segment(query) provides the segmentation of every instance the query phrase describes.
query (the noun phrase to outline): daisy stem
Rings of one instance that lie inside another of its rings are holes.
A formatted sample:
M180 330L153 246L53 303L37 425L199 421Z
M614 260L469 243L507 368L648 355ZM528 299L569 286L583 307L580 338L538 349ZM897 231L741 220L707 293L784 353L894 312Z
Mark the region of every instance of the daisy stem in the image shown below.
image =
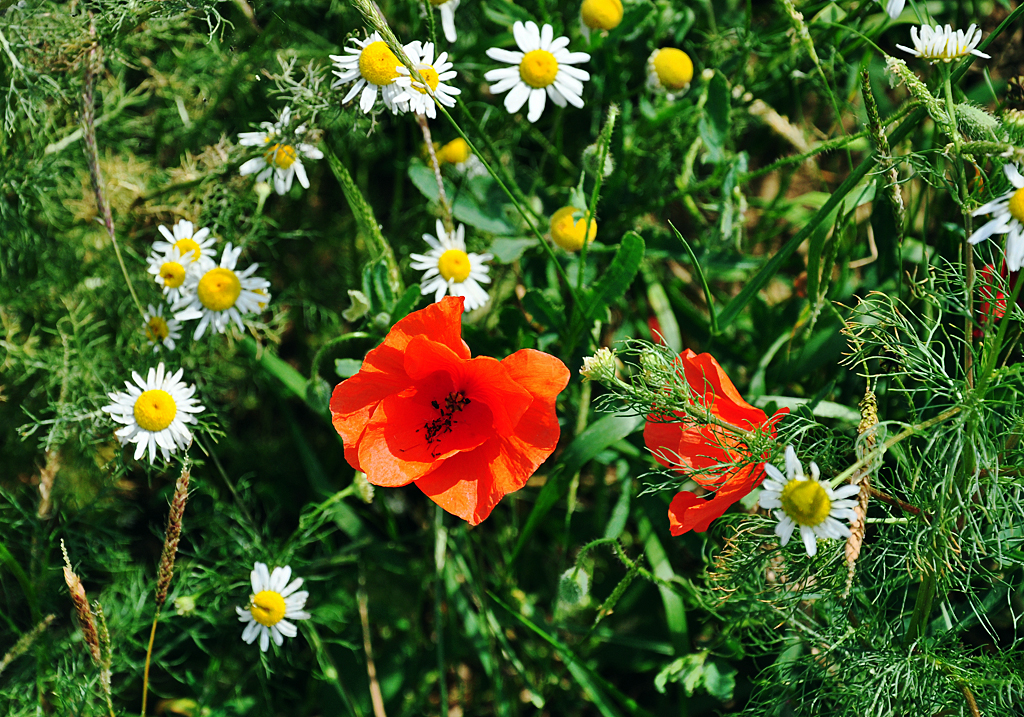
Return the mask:
M945 66L944 89L946 109L949 119L950 131L955 151L954 162L959 196L959 204L964 217L965 232L963 242L963 256L965 264L966 293L965 300L967 310L964 322L964 338L963 361L966 380L969 387L974 387L973 350L973 287L975 280L975 271L973 259L973 248L969 241L972 231L972 220L971 213L968 209L968 195L966 177L961 149L961 140L956 118L950 70Z
M444 226L447 233L451 235L455 230L452 214L452 209L446 194L439 164L434 147L431 133L426 115L416 113L416 118L422 132L424 140L431 162L439 192L439 202L442 209Z
M607 118L600 134L594 185L589 202L583 243L580 252L580 269L577 279L577 291L582 292L585 273L582 268L585 267L588 244L587 238L595 221L595 212L604 176L604 169L613 130L619 113L618 105L612 104L608 108ZM579 307L575 305L574 312Z
M140 713L141 717L145 717L148 693L148 685L151 660L154 644L157 625L160 614L160 608L157 608L153 619L144 666L144 675L142 699L141 711Z
M441 717L447 717L449 707L446 680L446 664L445 657L442 603L442 591L444 587L444 570L447 536L447 532L444 526L444 511L439 505L435 505L435 548L434 552L435 562L434 613L434 625L436 633L436 651L438 667L438 683Z
M94 71L100 62L100 46L94 41L86 57L83 84L83 107L82 118L85 149L92 187L94 192L97 208L112 244L131 296L144 322L146 318L146 313L141 304L129 275L116 238L110 205L103 190L103 180L99 162L98 151L95 128L95 101L94 97L95 77ZM95 24L91 23L90 34L95 38Z

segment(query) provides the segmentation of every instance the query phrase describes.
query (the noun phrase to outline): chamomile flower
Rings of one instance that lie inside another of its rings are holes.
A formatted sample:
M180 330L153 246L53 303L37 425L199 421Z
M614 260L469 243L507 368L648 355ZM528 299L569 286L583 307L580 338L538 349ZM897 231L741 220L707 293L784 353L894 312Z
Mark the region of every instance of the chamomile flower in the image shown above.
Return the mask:
M954 31L949 24L942 26L924 26L911 28L911 37L914 47L910 48L902 45L896 45L899 49L926 60L933 64L940 62L949 63L971 54L988 60L992 57L975 49L982 39L981 29L972 23L966 32L959 30Z
M1024 177L1014 165L1006 164L1003 169L1013 188L1007 193L975 210L971 215L976 216L990 214L992 219L975 231L968 240L970 244L976 244L996 234L1008 234L1005 251L1007 268L1012 272L1018 272L1024 264Z
M274 124L267 122L261 124L264 131L239 133L240 145L265 147L261 156L249 160L240 167L240 174L244 176L257 172L257 181L268 182L272 177L275 191L280 195L288 193L296 176L302 187L308 189L310 185L301 158L318 160L323 158L322 152L314 146L296 141L306 132L306 125L301 125L290 132L288 128L291 118L290 107L285 107L278 122Z
M454 13L460 4L460 0L429 0L431 5L440 11L443 31L446 39L449 43L454 43L457 39L457 35L454 20Z
M621 0L583 0L580 11L581 27L583 33L589 40L589 34L591 30L609 31L617 27L622 21L624 12Z
M197 404L193 397L196 391L195 385L187 386L182 380L183 368L172 374L167 372L162 361L156 369L150 369L145 380L136 372L132 372L133 383L125 381L127 392L112 392L107 395L113 402L100 410L110 414L113 420L125 425L115 433L122 445L136 443L134 458L138 461L148 450L150 464L154 462L158 449L163 455L164 461L169 460L171 453L188 447L193 437L185 424L196 422L195 414L202 412L206 407Z
M897 19L903 11L907 0L879 0L880 4L885 4L888 15L893 19Z
M397 69L401 64L397 57L382 39L377 31L364 40L353 40L357 48L345 47L346 55L333 55L329 56L337 68L333 72L338 78L331 86L336 87L355 81L355 83L341 101L347 103L359 94L359 107L365 113L369 113L376 102L379 93L385 106L395 114L408 111L407 94L394 82L399 76Z
M158 240L154 242L153 248L156 252L165 253L173 247L178 249L184 259L188 262L194 262L203 257L212 257L215 253L213 248L214 240L208 228L202 228L196 231L192 222L187 220L180 220L169 230L161 224L158 228L161 234L165 237L166 241Z
M148 266L147 271L154 277L154 281L162 288L162 292L169 303L174 303L182 300L187 294L185 283L189 270L193 266L203 270L214 265L213 260L202 255L198 260L194 260L194 251L189 251L189 257L185 257L178 248L171 246L168 250L161 252L154 250L147 259Z
M419 41L415 41L404 46L405 51L413 65L428 85L434 96L429 95L423 84L412 78L409 69L401 65L396 68L399 75L394 83L404 90L411 110L419 114L423 114L432 119L436 117L435 100L449 108L455 105L454 97L462 91L445 83L457 74L452 68L453 64L447 61L449 55L443 51L434 62L434 45L429 42L424 44Z
M487 56L496 61L510 63L510 67L489 70L484 76L487 81L496 83L489 87L492 94L508 92L503 103L509 113L516 113L528 102L527 120L532 123L541 117L548 97L558 106L563 107L568 103L578 108L585 106L582 98L583 82L590 79L589 72L572 66L590 60L590 54L568 51L569 37L553 38L553 27L546 23L541 29L532 21L523 22L515 21L512 34L521 51L511 51L500 48L491 48L486 51Z
M810 463L810 479L805 474L793 447L788 445L785 451L786 477L774 465L767 463L763 465L768 477L764 482L759 501L761 508L772 509L779 522L774 530L784 547L798 526L808 557L817 554L816 540L830 538L835 539L849 537L849 528L839 521L855 519L854 508L858 501L849 499L859 493L859 487L847 484L833 491L827 483L819 480L819 468L814 462Z
M256 562L250 576L252 591L247 608L235 607L240 621L246 624L241 637L249 645L259 637L261 651L267 652L271 637L276 645L281 646L285 637L296 637L298 628L291 620L305 620L312 616L303 609L309 593L298 589L304 581L299 577L289 583L292 571L289 566L275 567L272 574L265 563Z
M163 316L163 306L155 307L149 303L145 316L145 335L147 339L153 346L154 353L159 351L161 347L171 350L175 349L175 341L180 339L180 322L172 318L166 320Z
M269 281L252 275L260 265L254 263L241 272L234 271L241 248L234 248L230 242L224 248L219 266L190 271L186 279L184 298L175 304L175 319L180 321L201 319L194 333L194 340L200 339L210 325L217 333L224 333L229 323L234 320L240 330L244 328L242 316L249 313L256 313L269 302Z
M688 89L693 78L694 68L691 58L684 52L676 48L660 48L651 53L647 62L647 86L656 91L663 91L671 101L675 95Z
M446 232L440 219L436 221L437 239L426 233L422 237L432 248L425 254L411 254L412 269L424 271L421 290L422 295L435 294L435 302L439 302L446 294L465 297L464 307L467 312L488 303L489 295L479 284L490 283L489 268L483 263L494 258L491 254L467 253L464 238L464 225L460 225L451 235Z

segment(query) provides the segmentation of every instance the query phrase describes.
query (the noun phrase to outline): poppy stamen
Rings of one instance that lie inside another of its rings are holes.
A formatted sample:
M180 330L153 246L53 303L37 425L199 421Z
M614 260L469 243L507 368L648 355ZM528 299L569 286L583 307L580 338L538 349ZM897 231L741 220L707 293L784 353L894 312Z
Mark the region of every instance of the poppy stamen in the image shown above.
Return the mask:
M458 422L453 416L456 412L460 412L472 401L461 391L449 393L445 398L443 408L436 399L431 401L432 407L440 411L440 415L435 419L424 424L427 443L430 444L440 440L441 435L451 432L452 426Z

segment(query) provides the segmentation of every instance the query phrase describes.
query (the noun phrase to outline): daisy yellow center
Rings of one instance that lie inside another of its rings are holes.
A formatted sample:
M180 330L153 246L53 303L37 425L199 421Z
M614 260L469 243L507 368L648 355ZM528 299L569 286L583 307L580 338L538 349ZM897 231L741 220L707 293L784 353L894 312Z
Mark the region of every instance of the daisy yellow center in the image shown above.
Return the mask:
M198 297L203 306L214 311L223 311L234 306L241 292L241 284L236 274L231 270L221 267L217 267L205 273L199 282L197 291Z
M831 510L831 502L823 486L816 481L810 480L794 480L789 481L783 488L780 499L783 509L788 517L801 526L814 527L823 522L828 516Z
M1019 222L1024 223L1024 188L1020 188L1014 193L1010 200L1008 209L1011 215Z
M591 29L610 30L615 28L621 23L623 16L623 7L620 0L584 0L581 7L581 17L584 24Z
M573 207L568 206L560 209L553 214L550 221L552 239L558 245L564 249L571 252L579 251L583 246L585 234L588 242L594 241L597 230L597 221L589 221L589 232L587 229L589 213L585 213L580 219L574 219L573 215L579 211Z
M145 332L148 340L154 343L160 343L169 336L169 328L165 319L159 316L153 316L148 320Z
M289 169L296 160L296 153L295 148L289 145L278 144L274 144L264 153L264 160L269 164L281 169Z
M183 258L187 257L191 251L193 255L191 261L195 261L199 259L201 255L201 249L198 243L191 238L183 238L174 243L174 247L179 251Z
M448 162L454 164L460 164L467 161L471 155L471 151L467 142L461 138L456 138L442 147L437 154L439 161Z
M559 68L558 63L553 54L545 50L538 49L527 53L520 64L520 75L523 81L528 85L535 88L543 88L552 84L555 80Z
M176 402L168 392L158 389L144 391L136 400L133 411L136 422L142 429L153 432L157 432L166 429L173 421L177 412Z
M430 4L435 7L440 6L444 4L450 0L429 0Z
M436 91L439 81L439 77L437 71L431 66L426 66L422 67L418 67L417 69L424 80L432 91ZM425 89L417 83L413 85L413 90L414 89L422 94L427 94Z
M438 269L440 274L446 281L453 280L457 283L462 283L469 277L471 270L469 258L466 252L456 249L449 249L442 254L438 261Z
M671 89L681 89L689 85L693 78L694 68L690 57L684 52L675 48L663 48L658 51L653 61L654 68L659 80L664 87Z
M396 68L400 63L395 55L383 41L377 41L366 46L360 54L359 63L359 69L362 77L372 84L380 86L390 85L398 75Z
M170 288L177 288L184 282L185 274L185 269L179 262L165 262L161 267L160 272L160 276L163 280L164 286Z
M250 611L254 618L259 624L269 627L275 625L284 618L286 610L285 600L278 592L266 590L260 592L253 597Z

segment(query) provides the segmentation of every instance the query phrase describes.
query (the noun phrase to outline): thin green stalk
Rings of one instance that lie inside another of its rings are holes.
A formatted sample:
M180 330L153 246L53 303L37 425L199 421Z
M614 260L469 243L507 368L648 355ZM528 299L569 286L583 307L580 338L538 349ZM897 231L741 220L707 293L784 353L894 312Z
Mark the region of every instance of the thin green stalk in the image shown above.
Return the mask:
M969 241L972 231L972 217L967 205L968 195L966 175L962 158L960 133L957 125L950 73L946 68L944 79L944 90L946 109L951 125L951 136L955 153L953 160L961 210L964 217L965 231L963 243L963 257L965 264L966 293L965 302L967 309L964 326L964 339L963 358L964 370L968 386L973 388L975 380L973 363L974 359L973 334L973 290L975 279L975 271L973 257L973 248Z
M444 510L436 504L434 525L435 531L435 548L434 552L435 562L434 613L434 619L436 634L436 652L438 671L438 683L441 712L442 717L447 717L449 707L446 679L446 663L444 645L444 628L442 604L442 592L445 588L444 577L444 568L446 552L447 532L444 526Z
M595 212L604 176L604 169L609 145L619 111L618 106L613 104L609 108L605 125L600 134L594 185L589 202L583 243L580 255L580 268L577 279L577 291L582 293L585 273L583 269L585 265L588 243L587 238L595 221ZM577 304L573 309L574 313L579 308Z
M438 188L438 198L442 211L442 219L446 231L451 235L455 230L453 219L452 207L447 197L440 168L426 116L417 113L416 118L423 136L423 140L427 150Z
M919 587L914 609L907 631L906 644L911 644L922 636L929 617L936 591L935 575L928 573L923 577Z

